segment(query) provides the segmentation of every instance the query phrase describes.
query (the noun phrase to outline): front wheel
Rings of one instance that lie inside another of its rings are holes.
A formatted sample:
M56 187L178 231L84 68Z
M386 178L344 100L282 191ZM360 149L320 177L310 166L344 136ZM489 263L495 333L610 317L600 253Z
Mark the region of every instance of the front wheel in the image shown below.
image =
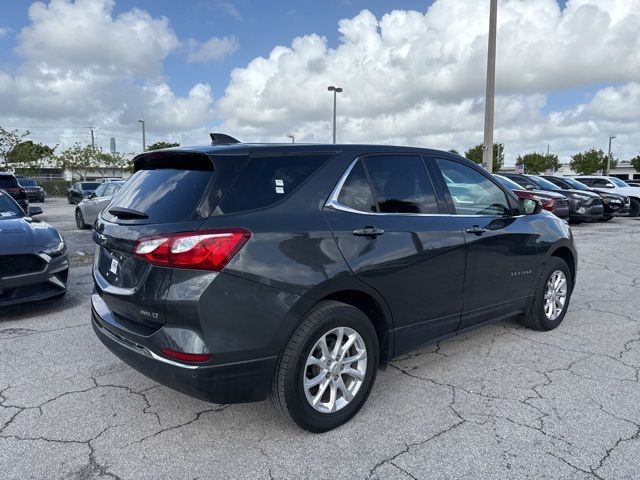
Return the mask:
M550 257L542 271L537 283L533 300L523 319L523 323L530 328L538 330L548 331L560 325L567 311L573 287L573 281L569 267L565 261L557 257Z
M89 226L85 223L83 215L80 209L76 207L75 216L75 217L77 228L82 230L87 228Z
M633 198L631 199L630 200L630 208L629 217L636 217L640 216L640 200Z
M303 429L313 432L324 432L344 424L356 414L366 401L375 381L379 359L379 347L377 334L369 318L360 310L344 303L333 301L323 301L311 310L293 334L281 356L272 386L271 398L278 409Z

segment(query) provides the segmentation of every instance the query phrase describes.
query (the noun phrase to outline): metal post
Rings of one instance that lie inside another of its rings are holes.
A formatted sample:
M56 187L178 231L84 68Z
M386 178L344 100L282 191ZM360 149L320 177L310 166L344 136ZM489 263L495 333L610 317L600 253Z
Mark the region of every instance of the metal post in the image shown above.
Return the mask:
M487 171L492 172L493 168L493 138L494 116L495 71L496 43L497 7L497 0L490 0L490 7L489 33L488 46L487 71L485 106L484 138L483 153L483 162L486 166Z
M336 106L337 100L336 102L337 93L341 93L343 90L342 88L333 86L329 86L327 91L332 91L333 93L333 144L336 144Z
M141 123L142 129L142 151L145 152L146 152L146 138L145 125L145 121L143 120L138 120L139 123Z
M612 139L617 138L614 136L609 136L608 152L607 157L606 173L604 174L608 177L610 173L611 157L611 149Z
M95 144L94 131L94 127L89 127L91 135L91 138L92 150L95 150Z
M293 135L287 135L287 137L291 139L291 143L295 143L295 136Z

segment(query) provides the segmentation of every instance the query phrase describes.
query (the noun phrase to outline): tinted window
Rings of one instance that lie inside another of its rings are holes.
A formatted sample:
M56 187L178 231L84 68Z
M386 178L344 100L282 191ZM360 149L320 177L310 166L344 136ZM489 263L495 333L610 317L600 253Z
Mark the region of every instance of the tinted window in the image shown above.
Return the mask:
M84 190L94 190L98 188L101 184L96 182L95 183L91 182L85 182L81 184L82 186L81 188Z
M270 206L287 197L327 160L331 156L326 155L259 156L250 158L248 164L225 195L216 211L217 214L225 214L251 210Z
M510 213L510 208L505 193L495 184L481 173L466 165L446 159L437 159L437 164L443 175L457 213L463 215L505 215Z
M0 188L15 188L19 186L17 181L14 176L6 175L0 175Z
M494 175L494 178L505 187L511 190L521 190L522 187L512 180L506 177L504 177L500 175Z
M594 183L592 179L586 178L580 178L576 180L588 186L593 186Z
M34 180L28 179L20 179L19 181L20 185L25 186L37 186L37 184Z
M377 212L372 192L362 164L359 160L354 166L348 176L338 196L338 203L345 206L359 211L368 212Z
M538 188L536 184L529 180L528 178L520 176L510 176L506 177L512 180L522 187L526 188L527 189L536 189Z
M592 185L595 187L600 187L598 188L607 187L611 187L615 186L609 181L604 179L596 179L592 181Z
M532 177L534 182L541 188L547 190L560 190L562 189L553 183L543 178L538 176L533 176L535 177Z
M0 221L3 219L20 217L24 216L24 212L14 200L8 195L0 191Z
M561 182L565 184L570 188L574 189L587 191L591 191L591 189L584 184L576 180L569 178L562 178Z
M147 214L149 218L144 220L145 223L163 223L187 220L195 218L195 211L200 201L212 175L212 171L165 169L139 170L134 174L120 191L111 206L131 209ZM106 211L104 217L112 222L118 220Z
M417 213L428 214L439 213L434 191L420 156L412 155L382 156L365 157L364 162L376 195L380 212L387 213Z
M628 187L629 185L627 183L620 179L613 177L610 178L611 182L620 187Z

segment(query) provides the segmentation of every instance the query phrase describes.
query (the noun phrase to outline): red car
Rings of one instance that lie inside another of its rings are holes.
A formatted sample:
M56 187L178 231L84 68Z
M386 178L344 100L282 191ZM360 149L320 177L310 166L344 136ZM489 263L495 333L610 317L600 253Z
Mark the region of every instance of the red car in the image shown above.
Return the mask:
M522 189L522 187L513 181L503 176L494 173L494 176L502 185L506 187L514 193L520 198L526 198L538 200L542 203L543 210L544 209L551 212L560 218L564 219L568 219L570 214L570 206L568 200L562 195L551 192L544 192L538 191L534 192Z

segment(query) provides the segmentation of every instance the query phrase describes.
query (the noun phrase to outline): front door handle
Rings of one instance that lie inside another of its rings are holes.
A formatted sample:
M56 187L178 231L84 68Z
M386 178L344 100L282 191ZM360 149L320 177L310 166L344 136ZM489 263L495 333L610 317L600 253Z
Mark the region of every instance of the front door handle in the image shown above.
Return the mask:
M475 225L464 230L466 231L464 232L478 235L482 235L483 233L487 231L487 229L479 226Z
M360 229L356 229L352 231L353 235L358 236L368 236L375 237L383 234L385 230L377 228L373 226L367 226L365 227Z

